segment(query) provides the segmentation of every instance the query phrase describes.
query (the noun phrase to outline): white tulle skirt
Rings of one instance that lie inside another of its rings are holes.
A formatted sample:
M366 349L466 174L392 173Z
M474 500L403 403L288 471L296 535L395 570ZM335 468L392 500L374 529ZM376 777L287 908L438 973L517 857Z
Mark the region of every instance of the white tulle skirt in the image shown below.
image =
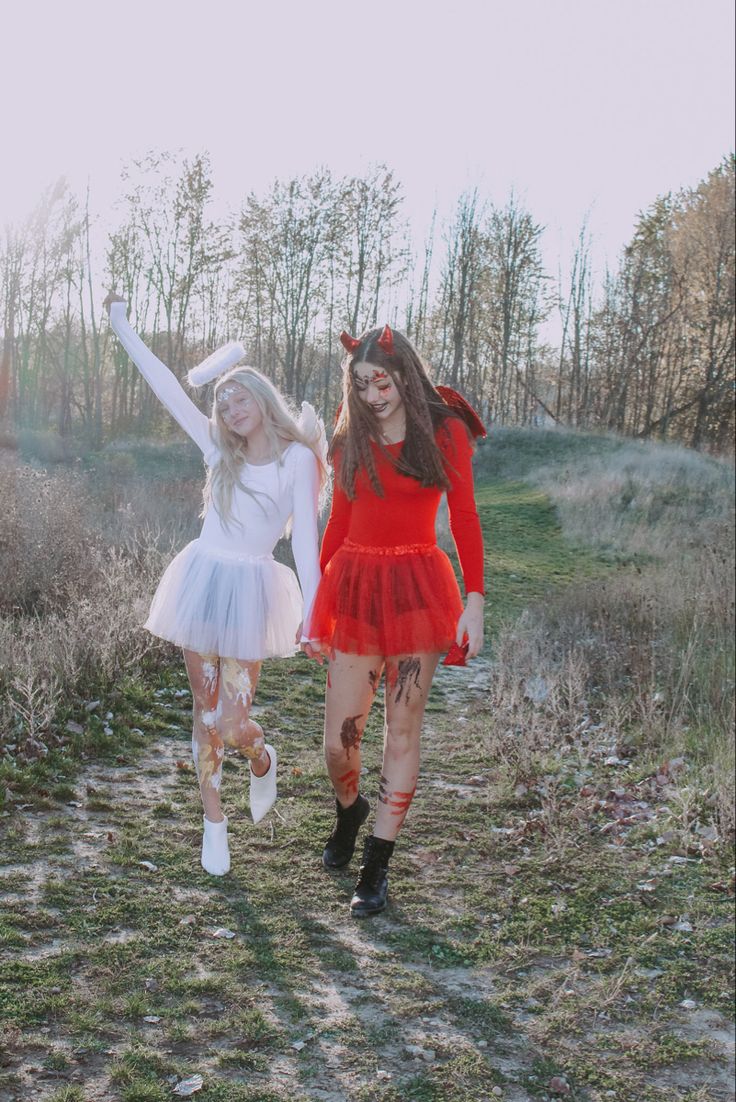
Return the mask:
M195 652L253 661L271 657L284 657L296 653L295 635L302 616L302 596L293 571L270 556L251 556L219 551L202 546L199 540L193 540L177 555L165 571L154 596L145 626L152 634Z

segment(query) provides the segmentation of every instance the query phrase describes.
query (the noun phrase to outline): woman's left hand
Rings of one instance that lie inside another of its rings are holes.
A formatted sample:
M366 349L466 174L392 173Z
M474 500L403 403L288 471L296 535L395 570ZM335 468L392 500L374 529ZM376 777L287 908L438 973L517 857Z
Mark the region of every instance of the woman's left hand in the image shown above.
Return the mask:
M478 655L483 645L484 617L484 598L482 594L476 592L472 592L467 595L466 606L458 621L456 636L456 643L461 647L467 636L468 647L467 657L472 658Z

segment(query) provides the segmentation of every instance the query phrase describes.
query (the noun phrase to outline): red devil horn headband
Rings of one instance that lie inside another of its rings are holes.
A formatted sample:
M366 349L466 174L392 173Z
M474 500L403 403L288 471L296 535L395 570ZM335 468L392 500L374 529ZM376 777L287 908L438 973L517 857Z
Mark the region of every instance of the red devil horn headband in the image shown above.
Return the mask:
M392 355L394 351L393 334L389 326L385 325L380 335L377 340L377 343L386 354ZM342 331L339 339L343 346L349 353L354 353L361 343L361 340L353 337L345 331Z
M386 324L383 329L381 334L378 339L377 343L387 355L392 355L394 350L393 339L393 335L390 327Z
M360 344L360 340L349 335L346 331L342 331L339 338L346 351L350 353L354 352Z

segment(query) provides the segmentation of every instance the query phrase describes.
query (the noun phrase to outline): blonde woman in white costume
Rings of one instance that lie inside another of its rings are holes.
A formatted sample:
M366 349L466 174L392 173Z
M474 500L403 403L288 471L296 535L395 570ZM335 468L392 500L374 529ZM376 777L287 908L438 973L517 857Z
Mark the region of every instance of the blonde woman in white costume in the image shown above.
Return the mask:
M225 744L238 749L250 762L250 810L257 823L276 801L277 754L249 714L263 659L293 654L299 645L310 654L309 640L301 636L320 577L317 520L319 491L325 480L324 431L311 406L304 402L301 417L296 421L278 390L254 368L236 365L245 353L240 344L227 344L188 374L192 386L215 380L212 416L208 417L195 406L170 370L148 349L127 321L125 300L112 293L105 300L114 332L159 399L202 451L207 470L201 533L168 566L156 591L145 627L152 633L182 647L193 698L192 750L204 809L201 865L212 875L225 875L230 867L226 817L221 809L220 790ZM273 559L273 547L288 525L302 593L292 570Z

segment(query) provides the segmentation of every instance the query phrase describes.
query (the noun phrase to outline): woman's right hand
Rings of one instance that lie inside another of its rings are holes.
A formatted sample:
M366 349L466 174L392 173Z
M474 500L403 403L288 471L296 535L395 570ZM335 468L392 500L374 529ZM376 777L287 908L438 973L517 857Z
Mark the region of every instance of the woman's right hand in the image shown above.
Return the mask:
M111 305L116 302L126 303L126 299L112 291L110 291L104 300L103 305L109 316Z
M309 658L315 660L319 665L323 664L325 656L324 650L321 643L315 640L301 642L300 647L301 651Z

